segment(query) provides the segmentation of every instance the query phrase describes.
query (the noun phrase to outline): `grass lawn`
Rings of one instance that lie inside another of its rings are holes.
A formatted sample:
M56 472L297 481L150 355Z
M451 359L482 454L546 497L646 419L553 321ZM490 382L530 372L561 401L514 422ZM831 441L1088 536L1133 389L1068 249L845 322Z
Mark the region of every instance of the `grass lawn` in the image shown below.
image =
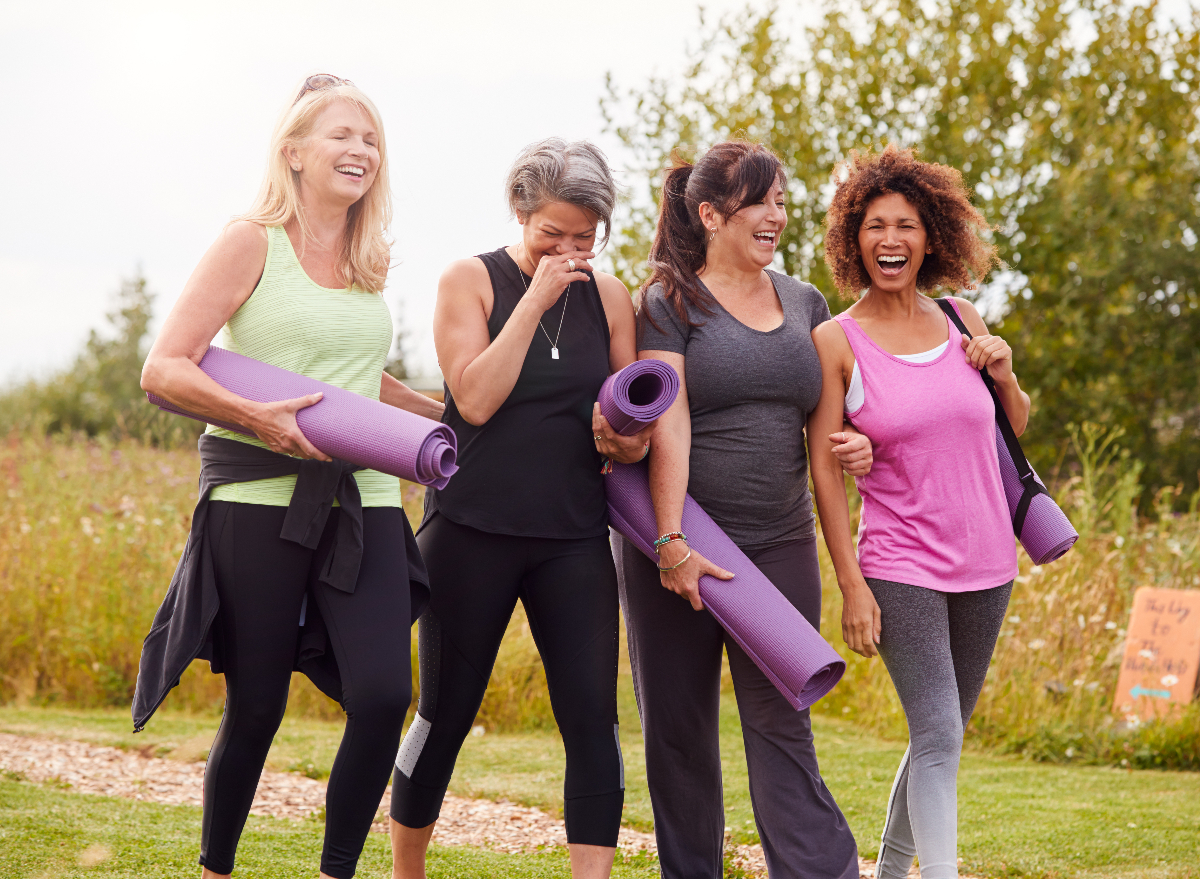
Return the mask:
M991 876L1200 877L1200 774L1041 764L967 751L960 775L960 852L966 870ZM98 841L114 852L131 850L129 862L113 857L111 873L88 871L90 875L156 875L152 862L191 867L198 843L198 811L182 807L158 807L75 795L8 782L0 809L0 849L11 851L20 834L21 863L73 862L78 852ZM563 759L560 739L553 733L490 734L467 738L451 788L462 795L509 799L560 813ZM875 855L886 797L904 744L865 735L847 723L817 717L814 724L824 776L846 814L864 855ZM55 736L124 747L176 758L202 759L218 719L160 712L142 734L132 735L126 712L2 708L0 731ZM317 823L251 819L251 832L242 847L247 877L267 862L290 864L311 876L321 831ZM328 771L341 733L339 724L286 718L268 760L273 768L305 770L319 778ZM728 823L738 841L756 842L736 710L731 696L722 702L722 730ZM565 860L557 854L506 859L497 855L440 849L434 875L565 875ZM626 824L650 830L652 821L637 721L623 704L622 723L627 775ZM382 875L387 843L373 834L363 875ZM626 864L627 876L641 876L644 865ZM11 876L34 876L31 865ZM272 875L293 875L272 868Z
M0 877L7 879L49 879L53 877L151 877L199 875L196 863L200 830L200 810L196 807L155 805L111 798L68 793L50 788L0 778ZM295 821L250 816L240 847L236 874L245 879L296 877L311 879L317 872L323 827L317 820ZM433 847L428 872L430 879L512 877L519 879L547 879L569 874L565 850L517 857L472 849ZM390 850L384 834L370 834L357 874L365 879L390 877ZM623 879L651 879L657 872L649 858L641 857L618 862L614 875Z

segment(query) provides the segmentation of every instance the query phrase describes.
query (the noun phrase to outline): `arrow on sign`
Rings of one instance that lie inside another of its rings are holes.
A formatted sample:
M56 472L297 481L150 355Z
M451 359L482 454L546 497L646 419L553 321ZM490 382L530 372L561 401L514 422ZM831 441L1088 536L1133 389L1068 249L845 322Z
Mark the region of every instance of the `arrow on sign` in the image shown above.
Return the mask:
M1171 695L1170 690L1160 690L1143 688L1139 685L1135 685L1130 691L1130 695L1134 698L1145 695L1165 699L1169 699Z

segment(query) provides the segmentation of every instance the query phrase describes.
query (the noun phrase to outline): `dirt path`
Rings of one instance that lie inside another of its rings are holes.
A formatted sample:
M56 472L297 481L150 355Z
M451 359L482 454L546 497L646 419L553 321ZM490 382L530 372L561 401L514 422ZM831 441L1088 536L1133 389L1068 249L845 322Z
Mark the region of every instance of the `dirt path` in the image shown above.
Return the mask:
M53 782L77 792L122 797L154 803L201 805L204 764L180 762L87 743L38 738L0 733L0 768L35 783ZM534 851L542 847L567 845L563 822L537 809L506 802L462 798L448 793L432 841L443 846L477 846L509 853ZM298 774L264 770L252 808L252 814L300 820L324 808L325 784ZM767 876L761 845L738 845L734 862L755 876ZM657 852L653 834L622 827L618 847L628 852ZM385 833L390 790L381 801L379 819L372 829ZM872 879L875 863L860 859L860 877Z

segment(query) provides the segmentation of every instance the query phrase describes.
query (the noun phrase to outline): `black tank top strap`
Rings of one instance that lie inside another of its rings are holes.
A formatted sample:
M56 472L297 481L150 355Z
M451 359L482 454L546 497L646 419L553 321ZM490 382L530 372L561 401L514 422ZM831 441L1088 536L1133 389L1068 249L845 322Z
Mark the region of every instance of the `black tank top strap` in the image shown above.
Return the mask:
M426 490L426 522L438 511L451 520L490 533L556 538L594 537L607 533L607 514L600 458L592 438L591 415L600 387L609 374L609 330L595 278L573 284L541 318L542 327L535 332L514 388L497 412L483 425L470 425L460 414L447 386L444 422L454 429L458 440L458 471L444 490ZM495 341L531 282L504 248L478 256L488 270L494 301L488 324L489 337ZM552 356L552 341L557 337L558 360Z

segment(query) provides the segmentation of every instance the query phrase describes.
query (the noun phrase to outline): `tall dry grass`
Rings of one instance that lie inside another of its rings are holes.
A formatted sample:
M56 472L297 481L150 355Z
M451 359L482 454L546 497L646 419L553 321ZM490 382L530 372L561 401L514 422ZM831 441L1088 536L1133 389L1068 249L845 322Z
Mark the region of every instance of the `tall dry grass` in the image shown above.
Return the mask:
M135 444L11 437L0 448L0 702L89 706L129 704L141 642L168 583L186 535L196 491L197 457L193 450L163 450ZM1200 710L1195 706L1169 722L1155 723L1111 711L1132 596L1139 586L1200 588L1200 520L1193 497L1188 514L1172 513L1179 499L1169 489L1159 494L1153 519L1138 521L1132 512L1138 499L1136 466L1122 456L1112 436L1087 426L1074 435L1081 469L1062 482L1058 494L1082 532L1080 542L1065 559L1038 569L1021 555L1021 574L969 735L986 746L1048 760L1200 768ZM840 636L840 599L829 560L822 546L822 573L826 585L823 632L848 660L846 678L813 710L852 721L881 735L904 738L904 716L882 662L865 660L846 651ZM544 673L520 607L511 621L477 722L492 730L553 727ZM224 681L198 661L166 702L167 706L216 713L223 704ZM339 707L296 675L289 710L306 716L337 717ZM419 516L422 489L406 484L403 492L410 519ZM418 693L414 636L413 693Z
M166 590L185 541L197 493L198 457L193 449L162 449L131 442L17 436L14 432L0 445L0 703L126 706L131 702L142 639ZM534 728L553 724L542 668L520 608L511 623L478 721L490 728ZM169 707L199 712L220 712L224 700L224 680L196 661L166 701ZM331 718L340 716L340 708L298 674L294 679L288 710L304 716ZM403 490L406 511L414 525L419 520L423 488L405 483ZM418 694L415 636L413 640L413 694Z

